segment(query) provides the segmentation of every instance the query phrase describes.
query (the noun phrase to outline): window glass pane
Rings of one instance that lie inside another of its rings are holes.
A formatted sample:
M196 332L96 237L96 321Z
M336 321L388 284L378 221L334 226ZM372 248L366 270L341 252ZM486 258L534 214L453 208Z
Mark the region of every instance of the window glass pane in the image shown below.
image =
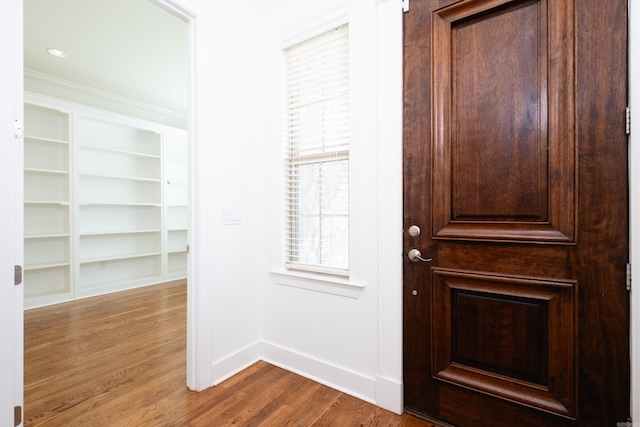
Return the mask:
M288 267L335 274L348 273L349 209L349 138L350 126L348 24L346 24L285 49L287 58L286 175L286 246Z

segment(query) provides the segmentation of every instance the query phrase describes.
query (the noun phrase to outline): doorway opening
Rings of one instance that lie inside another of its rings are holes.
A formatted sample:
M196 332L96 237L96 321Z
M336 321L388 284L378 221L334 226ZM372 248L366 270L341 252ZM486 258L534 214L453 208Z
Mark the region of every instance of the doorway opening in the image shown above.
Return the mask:
M189 222L190 116L192 15L172 1L157 0L74 3L64 10L65 3L24 0L24 31L25 105L25 160L33 155L37 159L25 166L25 306L29 308L188 277L188 236L192 231ZM46 51L51 48L61 50L56 58ZM34 126L35 118L43 122Z

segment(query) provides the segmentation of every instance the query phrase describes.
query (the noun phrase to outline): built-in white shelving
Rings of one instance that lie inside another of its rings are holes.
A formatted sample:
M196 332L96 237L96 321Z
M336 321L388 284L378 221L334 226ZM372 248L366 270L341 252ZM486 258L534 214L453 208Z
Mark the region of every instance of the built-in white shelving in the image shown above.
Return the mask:
M25 210L25 308L33 307L186 277L188 225L186 131L78 106L27 98L25 109L25 151L24 178Z
M26 105L24 110L25 124L24 152L24 264L25 302L29 301L37 305L62 301L70 299L72 295L71 266L70 153L70 111L62 108L52 108L34 105Z

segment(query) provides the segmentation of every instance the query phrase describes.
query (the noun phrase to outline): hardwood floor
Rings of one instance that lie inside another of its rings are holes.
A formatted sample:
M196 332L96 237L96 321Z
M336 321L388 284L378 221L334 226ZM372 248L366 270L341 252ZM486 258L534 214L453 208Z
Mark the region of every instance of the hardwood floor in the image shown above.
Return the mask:
M391 426L438 427L407 414L400 416L267 363L258 362L221 384L199 393L190 391L185 387L186 369L186 282L179 281L25 311L25 426L266 426Z

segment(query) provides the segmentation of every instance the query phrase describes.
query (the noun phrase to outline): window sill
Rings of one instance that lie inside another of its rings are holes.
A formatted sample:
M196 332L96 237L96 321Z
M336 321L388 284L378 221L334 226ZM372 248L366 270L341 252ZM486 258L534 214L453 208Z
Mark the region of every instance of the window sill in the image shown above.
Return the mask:
M337 295L353 298L359 298L364 285L352 282L347 279L335 277L326 277L318 275L306 274L302 272L280 271L271 271L272 275L276 284L295 287L305 289Z

